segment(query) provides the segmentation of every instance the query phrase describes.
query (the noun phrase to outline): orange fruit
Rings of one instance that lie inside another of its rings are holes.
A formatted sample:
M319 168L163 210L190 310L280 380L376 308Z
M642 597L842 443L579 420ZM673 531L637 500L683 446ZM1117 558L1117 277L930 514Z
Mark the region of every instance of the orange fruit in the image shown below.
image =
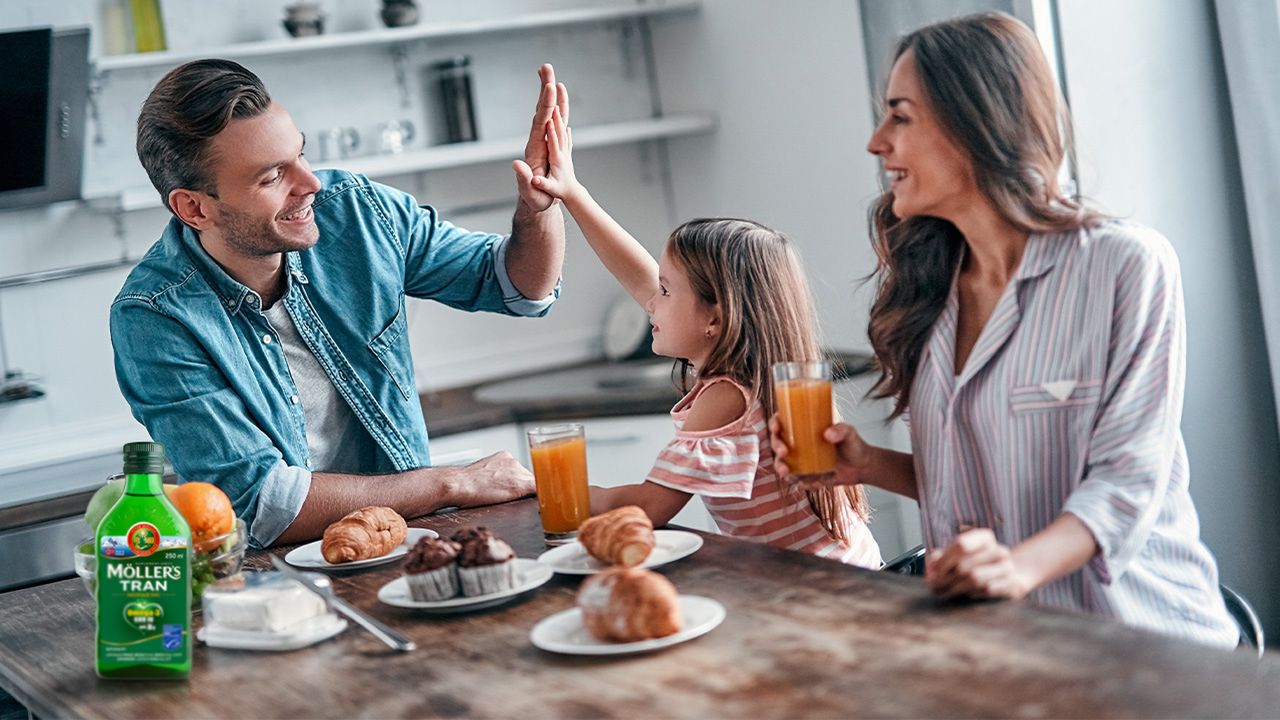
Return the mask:
M177 486L170 490L166 489L169 499L184 517L191 529L193 542L197 551L206 552L215 548L222 542L220 538L235 529L236 519L230 500L224 492L213 484L205 482L189 482Z

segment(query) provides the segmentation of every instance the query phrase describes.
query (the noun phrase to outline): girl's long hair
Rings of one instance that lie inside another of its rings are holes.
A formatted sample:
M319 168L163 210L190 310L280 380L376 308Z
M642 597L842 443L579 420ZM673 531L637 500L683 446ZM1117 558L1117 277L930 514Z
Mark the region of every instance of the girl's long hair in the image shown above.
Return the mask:
M808 284L797 253L784 235L753 221L729 218L691 220L674 230L666 247L676 265L685 271L693 289L704 303L718 306L722 328L704 366L696 369L698 377L726 376L753 390L769 417L776 410L770 371L775 362L821 359L820 341ZM867 505L861 485L805 491L810 504L830 537L844 541L856 518L867 519ZM686 391L693 376L687 361L682 362L681 379Z
M1002 13L984 13L926 26L900 39L895 51L895 61L910 49L929 108L952 141L970 158L980 194L1010 223L1024 232L1065 232L1098 221L1102 217L1059 189L1058 171L1068 153L1074 163L1070 116L1058 93L1053 74L1032 30L1018 20ZM881 375L870 394L895 399L894 418L906 411L917 367L934 324L944 308L965 240L953 223L937 217L918 216L902 219L893 214L894 193L885 191L869 213L870 232L877 257L876 294L870 311L869 336Z

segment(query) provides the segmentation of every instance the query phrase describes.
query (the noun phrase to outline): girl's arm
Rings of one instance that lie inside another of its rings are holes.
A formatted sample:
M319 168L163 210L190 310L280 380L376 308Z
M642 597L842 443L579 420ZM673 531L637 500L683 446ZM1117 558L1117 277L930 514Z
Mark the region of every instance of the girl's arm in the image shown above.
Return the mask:
M590 486L590 510L592 516L623 506L636 505L643 509L655 526L665 526L685 505L693 495L650 482L645 482L609 488Z
M532 182L535 188L563 201L590 245L602 262L638 304L645 307L658 291L658 264L645 248L594 201L584 186L577 181L573 167L571 134L558 108L552 111L552 118L547 124L546 132L549 166L548 175L533 177Z
M655 526L665 525L686 505L692 494L671 488L649 481L611 488L590 487L590 507L592 516L624 505L636 505L643 508ZM727 383L714 383L701 392L695 399L683 426L684 431L697 432L719 429L742 417L746 410L746 401L741 392L734 385Z

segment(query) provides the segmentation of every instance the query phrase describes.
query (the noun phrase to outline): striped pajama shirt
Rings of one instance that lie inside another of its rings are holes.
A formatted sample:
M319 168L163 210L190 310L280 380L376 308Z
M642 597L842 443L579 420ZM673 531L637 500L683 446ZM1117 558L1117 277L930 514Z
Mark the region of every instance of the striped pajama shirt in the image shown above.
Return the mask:
M1238 633L1220 597L1215 560L1199 538L1199 521L1188 490L1189 468L1180 427L1184 387L1185 321L1178 261L1168 241L1154 230L1112 220L1076 232L1030 236L1019 270L1008 284L959 375L953 371L958 305L955 283L919 361L912 387L909 417L924 536L929 548L945 548L963 526L991 528L1000 542L1013 547L1068 512L1079 518L1093 534L1101 550L1083 569L1031 592L1031 602L1119 619L1125 623L1213 645L1235 646Z

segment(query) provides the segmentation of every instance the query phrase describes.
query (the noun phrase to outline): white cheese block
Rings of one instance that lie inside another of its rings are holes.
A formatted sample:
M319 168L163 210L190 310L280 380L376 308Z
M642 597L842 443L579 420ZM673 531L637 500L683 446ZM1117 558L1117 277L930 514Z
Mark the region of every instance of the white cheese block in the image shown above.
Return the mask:
M230 578L220 581L206 590L202 598L206 624L221 629L268 633L282 633L294 624L325 614L329 608L324 600L298 583L277 572L251 573L241 578Z

